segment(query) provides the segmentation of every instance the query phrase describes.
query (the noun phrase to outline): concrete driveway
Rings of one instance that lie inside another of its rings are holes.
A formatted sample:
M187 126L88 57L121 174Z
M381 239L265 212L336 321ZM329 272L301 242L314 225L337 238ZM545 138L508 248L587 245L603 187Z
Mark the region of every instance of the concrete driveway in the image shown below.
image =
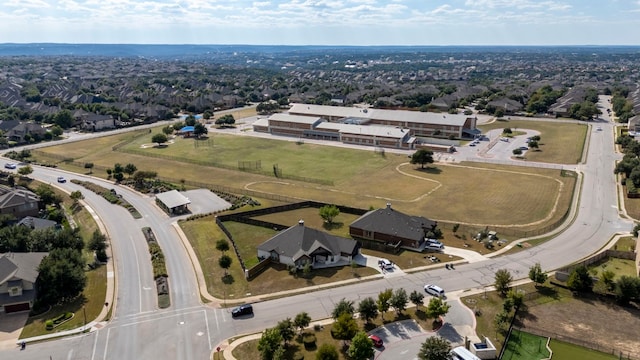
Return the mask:
M23 327L26 323L29 312L23 312L7 314L3 312L0 315L0 349L5 349L16 348L18 339Z

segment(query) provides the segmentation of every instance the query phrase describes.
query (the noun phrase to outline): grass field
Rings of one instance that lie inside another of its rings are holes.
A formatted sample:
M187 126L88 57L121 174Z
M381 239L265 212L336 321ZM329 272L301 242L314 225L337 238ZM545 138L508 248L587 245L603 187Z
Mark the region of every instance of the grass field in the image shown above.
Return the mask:
M177 138L175 143L165 148L141 148L159 128L140 137L121 135L44 148L37 156L43 160L56 161L46 158L46 153L74 158L80 165L90 161L98 166L111 167L115 163L135 163L140 170L156 170L162 177L196 181L267 193L282 194L295 198L314 200L363 208L382 207L389 201L400 211L437 220L484 225L515 225L525 228L536 228L555 222L563 216L570 202L575 178L564 177L556 170L476 164L463 164L454 166L439 164L422 172L418 167L408 164L406 155L388 154L382 156L371 151L349 149L233 135L211 134L212 146L194 147L194 140ZM314 183L295 181L208 166L184 163L185 158L234 167L240 161L260 161L267 173L275 163L286 174L332 181L334 186L321 186ZM123 147L149 156L109 150L112 146L127 139L132 141ZM60 163L61 167L85 173L86 169L74 168L68 164ZM106 176L105 172L94 170L95 175ZM157 154L167 155L169 159L156 158Z
M549 350L546 348L547 338L542 337L516 330L513 330L505 349L502 359L505 360L539 360L547 358L550 356ZM554 354L554 359L556 359Z
M540 162L566 164L577 164L581 159L588 128L587 124L583 124L528 120L513 120L501 119L490 124L477 126L484 132L495 129L500 129L510 127L514 132L518 129L531 129L541 132L540 151L528 151L525 157L528 160Z
M550 343L549 345L553 353L553 360L571 360L575 359L586 360L615 360L620 358L614 355L596 351L557 340L551 339Z
M630 260L615 258L608 258L605 262L595 265L589 267L590 273L596 277L600 277L602 272L607 270L612 271L616 274L615 279L625 275L628 276L637 276L637 272L634 260Z

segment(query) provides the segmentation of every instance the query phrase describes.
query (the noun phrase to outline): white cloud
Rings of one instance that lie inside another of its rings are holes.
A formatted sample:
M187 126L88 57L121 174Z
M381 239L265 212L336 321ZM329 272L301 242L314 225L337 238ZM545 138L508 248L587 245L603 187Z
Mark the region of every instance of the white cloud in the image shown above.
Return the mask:
M27 8L47 8L51 7L51 5L44 1L40 0L8 0L3 3L3 5L10 7Z

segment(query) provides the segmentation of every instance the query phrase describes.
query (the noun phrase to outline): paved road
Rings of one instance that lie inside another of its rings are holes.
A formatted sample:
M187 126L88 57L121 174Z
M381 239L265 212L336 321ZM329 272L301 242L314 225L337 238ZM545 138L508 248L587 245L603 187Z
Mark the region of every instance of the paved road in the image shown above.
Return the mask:
M102 218L110 236L117 264L117 284L118 298L113 319L109 324L99 331L71 338L31 345L24 351L0 352L0 356L15 359L40 359L49 355L54 359L206 359L218 343L233 335L259 331L301 311L306 311L314 318L323 318L329 315L335 303L344 298L356 301L368 296L376 297L380 290L387 288L421 289L425 283L438 283L450 293L489 286L492 282L495 271L502 268L508 269L516 278L526 278L530 266L539 261L545 270L552 270L587 256L601 248L615 232L629 232L632 222L622 218L617 208L616 187L613 171L614 161L621 157L613 152L614 133L612 123L602 122L603 131L594 131L589 134L587 161L584 165L570 166L583 174L576 216L565 230L548 243L513 254L457 266L455 270L440 269L371 281L258 303L254 304L255 314L253 318L232 321L227 310L201 306L193 268L177 235L170 225L172 220L153 205L152 199L125 188L117 188L119 192L144 215L143 219L135 220L124 210L87 191L83 191L87 202ZM156 234L166 256L170 282L172 305L168 310L158 310L155 303L154 286L146 245L140 229L149 225ZM61 172L54 169L36 168L33 177L53 183ZM61 186L70 191L79 190L74 184L68 183ZM114 186L101 180L92 180L109 187ZM64 174L69 178L82 176Z

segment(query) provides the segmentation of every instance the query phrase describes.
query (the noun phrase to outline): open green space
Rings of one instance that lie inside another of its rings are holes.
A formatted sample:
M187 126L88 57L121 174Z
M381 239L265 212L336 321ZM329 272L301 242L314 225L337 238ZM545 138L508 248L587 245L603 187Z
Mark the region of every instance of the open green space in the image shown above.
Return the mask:
M553 339L551 339L549 346L553 353L552 360L571 360L575 359L588 360L612 360L619 359L619 357L614 355L601 352L582 347Z
M165 148L141 148L160 127L145 134L111 136L41 149L37 154L38 159L55 161L54 157L72 157L77 164L59 163L61 167L80 172L87 172L80 165L88 162L95 163L94 176L107 176L102 168L112 167L114 163L134 163L139 169L157 171L160 176L178 181L183 180L226 186L242 191L246 189L259 192L285 195L290 197L365 208L380 208L390 201L397 210L438 220L474 224L479 226L496 225L532 229L555 223L564 216L571 200L575 178L563 176L557 170L477 164L444 165L439 163L427 169L408 164L406 155L396 154L379 155L374 152L277 140L219 134L210 134L210 146L193 146L199 140L176 138L174 143ZM237 168L238 161L260 161L266 173L262 175L211 166L212 163L222 163L226 167ZM334 182L332 186L277 178L268 173L276 163L283 173ZM129 140L123 147L137 153L110 151L111 147ZM48 153L53 155L51 159L46 159Z
M615 273L615 279L616 279L622 276L637 276L637 272L634 260L630 260L617 258L609 258L604 261L600 263L589 266L590 273L596 277L601 278L601 274L605 271L611 271Z
M581 123L553 121L517 120L509 120L504 118L490 124L477 126L484 132L495 129L501 129L509 127L516 133L519 129L528 129L540 131L541 140L539 143L539 151L527 151L525 156L527 160L539 162L566 164L575 164L580 162L582 157L588 126Z
M620 237L616 243L613 248L614 250L625 251L635 251L636 247L636 239L632 236L623 236L625 237Z
M549 358L550 353L546 346L547 338L516 330L513 330L506 345L502 360L539 360Z
M209 293L216 297L232 303L237 299L253 295L267 295L275 292L302 288L310 286L327 284L338 281L359 279L366 276L377 274L377 270L361 267L353 268L349 266L321 269L315 269L308 275L292 275L285 266L272 265L250 281L246 281L238 259L231 249L229 253L233 260L228 272L230 276L224 277L224 270L217 264L222 253L215 248L215 244L218 239L226 239L224 234L215 223L213 216L207 216L195 220L179 222L180 226L192 245L204 272ZM273 230L234 222L225 222L225 225L234 238L240 253L249 268L258 263L256 246L277 233Z

